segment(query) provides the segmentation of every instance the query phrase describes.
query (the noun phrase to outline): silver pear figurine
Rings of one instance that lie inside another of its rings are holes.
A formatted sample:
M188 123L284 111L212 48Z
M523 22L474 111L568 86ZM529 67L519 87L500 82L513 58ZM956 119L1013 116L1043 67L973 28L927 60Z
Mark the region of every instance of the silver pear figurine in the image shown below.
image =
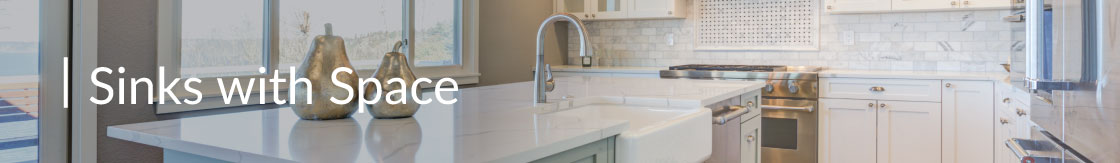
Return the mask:
M326 34L315 37L308 53L296 73L296 78L307 78L311 84L310 88L305 84L298 84L289 92L294 94L294 98L289 100L294 113L303 120L324 120L348 118L357 110L357 95L347 103L340 105L330 101L331 97L343 99L349 94L357 94L356 89L349 91L337 86L332 83L332 73L336 68L345 67L353 69L345 51L344 40L338 36L333 36L331 24L327 23L325 27ZM357 86L358 78L356 74L343 72L338 74L338 80L351 86ZM309 90L312 96L310 105L306 102Z
M420 106L412 97L411 84L415 82L417 78L413 72L405 55L398 51L402 46L402 42L398 41L395 45L392 52L386 53L382 59L382 62L373 77L379 81L382 87L380 91L376 91L373 84L367 84L365 99L373 99L376 93L380 93L381 99L372 104L368 104L367 108L371 115L378 119L395 118L405 118L410 117L416 113ZM388 99L399 100L403 97L404 103L392 104L387 103ZM394 78L399 78L403 80L403 84L399 83L389 84L388 81ZM407 88L405 93L397 93L390 95L388 93L393 90L398 90L403 88ZM416 98L421 98L421 94L416 94Z

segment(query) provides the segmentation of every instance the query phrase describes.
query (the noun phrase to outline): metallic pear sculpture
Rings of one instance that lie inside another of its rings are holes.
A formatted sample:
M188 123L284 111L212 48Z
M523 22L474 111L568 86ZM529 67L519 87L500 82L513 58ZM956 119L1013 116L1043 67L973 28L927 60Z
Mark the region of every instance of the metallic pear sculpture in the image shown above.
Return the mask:
M294 113L303 120L326 120L348 118L357 110L357 89L347 90L332 83L332 73L336 68L345 67L353 69L345 51L344 40L338 36L333 36L331 24L327 23L325 27L326 34L314 37L310 49L296 73L291 82L296 82L296 79L307 78L311 85L299 83L288 92L294 94L294 98L289 100ZM337 75L338 80L353 87L357 87L358 79L357 74L341 72ZM337 99L345 99L348 94L355 95L348 103L339 105L329 100L333 97ZM306 95L313 95L309 105Z
M382 87L380 91L374 90L374 84L367 84L365 99L372 99L376 96L383 98L374 103L366 106L371 115L378 119L399 118L405 118L410 117L416 113L420 106L412 97L411 88L405 89L404 93L396 93L390 94L390 91L399 90L410 87L417 79L410 66L406 56L398 51L402 46L402 42L397 42L394 47L394 51L385 54L379 67L373 77L379 81ZM389 79L400 78L404 82L390 84ZM403 100L403 103L393 104L388 103L389 100ZM416 98L421 98L421 94L415 94Z

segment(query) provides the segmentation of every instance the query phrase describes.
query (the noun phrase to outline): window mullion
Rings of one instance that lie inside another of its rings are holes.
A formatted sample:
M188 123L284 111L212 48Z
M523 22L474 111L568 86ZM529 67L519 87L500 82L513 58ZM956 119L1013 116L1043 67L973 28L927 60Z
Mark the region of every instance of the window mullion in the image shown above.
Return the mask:
M415 5L414 0L403 0L404 8L403 19L403 23L402 33L405 35L401 38L405 38L406 44L404 51L407 56L406 60L407 59L410 65L416 65L415 52L415 17Z
M262 55L266 55L264 60L265 66L269 71L264 74L266 75L271 75L276 72L271 70L279 70L279 64L280 58L279 41L280 37L279 36L279 0L264 0L265 4L265 23L264 44L262 51L266 52Z

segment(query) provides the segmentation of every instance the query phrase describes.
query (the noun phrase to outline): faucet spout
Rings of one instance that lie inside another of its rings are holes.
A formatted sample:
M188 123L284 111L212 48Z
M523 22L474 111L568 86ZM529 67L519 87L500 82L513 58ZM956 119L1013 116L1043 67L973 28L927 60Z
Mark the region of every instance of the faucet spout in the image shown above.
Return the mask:
M589 56L593 55L585 26L578 17L567 13L558 13L548 17L544 20L539 28L537 35L536 58L534 72L534 103L546 103L547 99L546 92L552 91L547 87L554 87L547 85L551 79L551 72L543 72L549 69L546 66L543 61L544 51L544 43L543 41L547 27L556 22L562 21L566 21L575 27L579 37L580 53L581 57Z

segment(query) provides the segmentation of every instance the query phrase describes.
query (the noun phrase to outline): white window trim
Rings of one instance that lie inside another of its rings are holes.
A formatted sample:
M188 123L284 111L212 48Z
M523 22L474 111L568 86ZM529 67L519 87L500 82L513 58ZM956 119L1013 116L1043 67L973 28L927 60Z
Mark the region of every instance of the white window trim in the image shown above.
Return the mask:
M71 2L71 45L71 81L70 104L70 153L69 162L96 162L97 158L98 127L97 122L98 105L83 97L95 97L98 89L89 80L92 74L80 72L90 72L97 67L98 49L98 0L80 0Z
M88 74L72 72L82 72L96 64L96 56L96 4L97 0L87 0L83 1L40 1L39 6L39 65L40 73L38 77L39 86L39 129L38 162L65 162L69 161L80 162L96 160L96 106L78 97L92 96L93 87L80 77L84 74L88 80ZM69 100L66 106L59 101ZM66 56L70 56L69 61L63 61ZM74 60L80 58L86 60Z
M458 35L458 45L461 59L459 65L423 67L412 67L417 76L435 79L442 78L454 78L458 84L477 84L479 76L477 54L478 0L460 0L458 5L460 26L456 28ZM165 77L169 80L180 76L181 61L180 48L180 23L181 0L159 0L158 4L157 29L158 40L157 47L157 64L165 68ZM245 105L257 105L256 100L250 100L250 104L241 104L239 100L232 100L231 104L224 104L215 78L200 78L203 84L195 84L191 86L202 92L203 100L198 105L176 104L169 99L165 99L164 104L155 104L157 114L202 110ZM279 67L279 40L270 38L279 38L278 26L279 18L277 13L281 0L266 0L265 23L269 25L265 30L266 34L265 38L269 44L263 51L269 54L266 58L268 71L267 74L230 77L221 77L225 80L239 79L243 87L248 85L248 78L272 78L275 69L289 69L285 67ZM412 27L415 21L414 10L414 0L403 0L407 19L403 19L404 29L410 29L402 32L408 40L415 40ZM184 90L181 83L174 88L173 92L179 100L196 99L194 95ZM287 85L282 83L275 91L271 86L267 87L266 103L272 103L272 92L277 91L286 97ZM403 50L410 60L410 65L415 65L414 54L414 46L406 45ZM376 69L357 69L358 77L366 78L370 77L375 73ZM278 77L286 79L289 73L280 73ZM432 87L432 84L427 84L423 87ZM254 92L252 99L258 98ZM152 99L158 101L157 96ZM186 82L182 79L178 82ZM156 78L151 79L158 82Z

